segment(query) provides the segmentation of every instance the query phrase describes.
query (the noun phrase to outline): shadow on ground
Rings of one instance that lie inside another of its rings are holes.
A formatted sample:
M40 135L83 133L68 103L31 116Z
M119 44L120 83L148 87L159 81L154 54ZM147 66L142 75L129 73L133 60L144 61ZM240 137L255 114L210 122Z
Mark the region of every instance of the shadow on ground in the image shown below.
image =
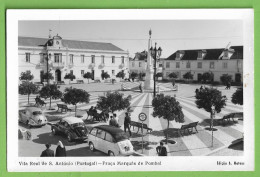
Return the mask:
M133 146L135 151L141 150L142 148L142 141L131 141L131 142ZM149 145L156 145L159 143L157 142L144 141L143 148L143 149L148 150L153 149L153 147L149 147Z

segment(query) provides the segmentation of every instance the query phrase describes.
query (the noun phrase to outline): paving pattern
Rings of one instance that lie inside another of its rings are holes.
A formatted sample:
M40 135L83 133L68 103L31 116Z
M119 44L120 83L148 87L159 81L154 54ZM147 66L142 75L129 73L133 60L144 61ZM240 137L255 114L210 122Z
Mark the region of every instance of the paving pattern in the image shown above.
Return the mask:
M164 93L172 96L176 96L176 99L180 102L185 118L185 124L192 122L199 121L198 128L198 133L180 137L172 132L169 132L169 138L177 142L176 144L170 144L166 145L169 155L176 156L201 156L215 154L220 149L226 148L233 141L242 137L243 129L243 121L236 119L235 123L224 125L216 125L217 131L214 131L213 138L213 148L211 145L211 131L206 130L205 128L209 127L210 119L209 120L210 114L202 109L197 109L195 102L194 92L196 88L200 87L200 85L192 85L180 84L178 91L172 91L172 87L171 83L159 83L160 87L164 88ZM152 93L142 93L135 91L123 91L124 96L132 95L131 108L133 111L131 115L131 120L139 122L138 117L139 113L143 112L147 114L148 118L145 122L148 126L154 130L148 134L144 129L144 140L146 143L144 146L144 150L142 151L140 143L141 137L140 131L132 135L131 140L137 151L146 155L152 156L156 154L155 148L162 139L164 139L164 132L163 130L167 128L167 120L157 118L152 116L153 109L151 105L153 96ZM91 106L95 106L99 96L104 95L104 91L109 90L120 90L121 86L121 82L114 85L108 84L107 85L103 84L81 84L73 86L74 87L85 89L90 93L90 102L87 104L80 104L77 106L78 112L84 120L86 117L85 110L90 108ZM232 94L235 90L235 87L230 90L224 90L224 87L217 87L228 98L227 105L221 112L216 114L216 119L220 119L226 114L234 112L241 112L244 108L241 106L232 104L230 100ZM19 106L22 107L27 104L27 96L20 95L19 100ZM119 123L123 130L124 114L124 110L117 113L119 119ZM180 128L182 124L171 121L170 124L170 131L177 128ZM132 83L124 83L127 87L132 88L137 87L140 83ZM62 102L59 100L52 100L52 107L57 108L57 104ZM230 155L243 155L243 151L236 151L235 153L231 153ZM35 94L30 97L30 102L34 103ZM47 109L49 105L49 100L46 100L47 106L46 104ZM65 88L67 86L62 86L61 90ZM136 132L136 129L132 132Z

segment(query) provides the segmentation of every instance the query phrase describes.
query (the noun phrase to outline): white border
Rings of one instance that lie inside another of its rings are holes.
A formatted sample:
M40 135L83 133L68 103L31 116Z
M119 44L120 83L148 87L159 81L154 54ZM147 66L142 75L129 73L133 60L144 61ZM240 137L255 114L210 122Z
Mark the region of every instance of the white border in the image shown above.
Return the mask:
M32 171L36 172L45 171L132 171L250 171L254 170L254 79L254 30L253 15L254 13L252 9L185 9L170 9L160 10L156 9L142 10L143 9L135 10L114 10L110 9L104 10L98 10L93 10L7 10L7 101L7 159L8 171L18 171L23 172ZM194 157L178 157L174 156L168 157L146 157L142 158L134 157L122 158L118 157L114 158L103 157L69 158L44 158L44 162L81 161L101 161L115 162L119 160L129 162L161 161L163 165L157 166L150 166L146 165L140 166L60 166L19 166L17 162L22 161L26 162L35 161L43 161L43 158L34 158L18 157L18 137L17 133L18 127L17 123L18 111L18 52L18 21L21 20L222 20L243 20L244 44L244 99L244 137L245 141L244 146L244 156L230 157L216 157L212 156ZM237 161L246 163L242 166L217 166L216 161Z

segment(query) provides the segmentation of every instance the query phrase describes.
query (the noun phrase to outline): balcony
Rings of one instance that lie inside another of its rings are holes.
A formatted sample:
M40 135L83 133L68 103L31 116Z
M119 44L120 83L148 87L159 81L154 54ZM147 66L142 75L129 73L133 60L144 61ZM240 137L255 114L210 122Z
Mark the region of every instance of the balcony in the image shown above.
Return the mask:
M37 64L36 67L38 68L42 68L46 67L46 63L45 62L41 62Z
M68 66L68 68L71 68L75 65L73 63L69 63Z
M52 63L52 67L55 69L60 69L64 68L65 64L63 63L54 63L56 62Z
M100 69L105 67L105 64L103 63L102 62L99 66Z
M89 69L93 69L95 67L95 63L91 63L89 66Z

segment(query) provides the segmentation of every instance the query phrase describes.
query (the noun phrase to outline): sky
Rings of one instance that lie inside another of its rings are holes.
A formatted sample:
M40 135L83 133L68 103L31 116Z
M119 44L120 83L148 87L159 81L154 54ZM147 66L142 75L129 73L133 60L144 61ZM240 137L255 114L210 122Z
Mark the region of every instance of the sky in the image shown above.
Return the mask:
M18 35L21 36L35 37L48 38L49 33L49 29L51 29L51 35L58 35L65 39L79 40L86 41L107 42L111 43L126 51L129 50L130 57L134 57L134 53L149 49L148 48L149 30L152 29L152 46L157 41L157 46L162 48L162 54L161 58L166 58L168 57L177 50L199 49L216 48L225 48L230 41L232 45L243 45L243 26L242 21L238 20L123 20L108 20L68 21L30 21L19 21L18 28Z

